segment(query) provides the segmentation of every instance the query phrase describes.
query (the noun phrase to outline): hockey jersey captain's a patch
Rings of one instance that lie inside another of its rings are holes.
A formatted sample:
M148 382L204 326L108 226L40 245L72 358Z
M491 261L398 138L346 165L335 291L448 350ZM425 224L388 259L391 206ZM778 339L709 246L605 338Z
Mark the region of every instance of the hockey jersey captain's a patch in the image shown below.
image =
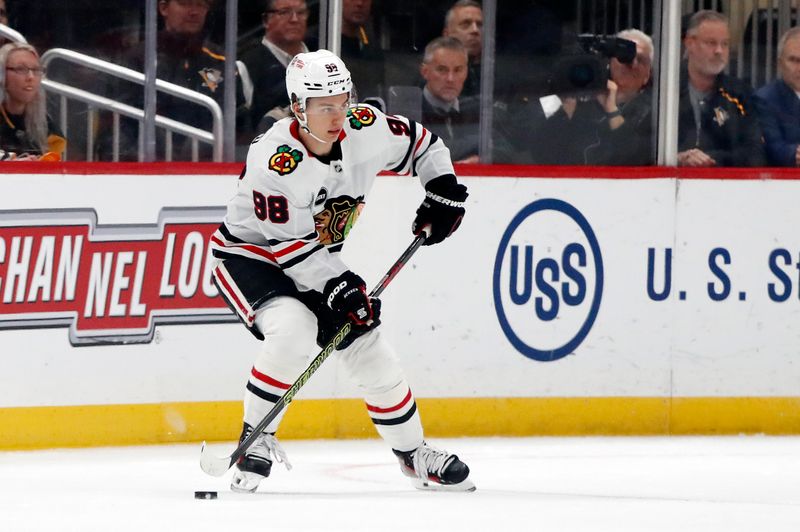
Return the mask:
M284 144L278 147L276 152L269 160L268 166L272 170L281 175L285 175L294 171L303 159L303 153L296 149L293 149L289 146Z
M373 111L368 107L359 105L351 108L348 112L347 117L352 128L356 130L371 126L375 121L376 117Z

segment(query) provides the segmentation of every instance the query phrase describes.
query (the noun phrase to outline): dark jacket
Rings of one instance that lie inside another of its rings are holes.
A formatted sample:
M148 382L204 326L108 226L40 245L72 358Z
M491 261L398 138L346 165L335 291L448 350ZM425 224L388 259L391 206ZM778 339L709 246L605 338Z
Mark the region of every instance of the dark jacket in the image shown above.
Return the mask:
M224 99L224 86L225 57L217 46L200 38L190 39L163 31L158 34L157 49L157 78L176 84L212 98L222 107ZM210 130L212 121L209 113L201 111L197 105L160 93L157 98L158 113L171 118L199 127ZM144 47L143 43L131 51L128 57L128 64L135 70L144 72ZM237 75L237 108L245 104L241 83Z
M480 94L481 76L481 64L470 61L468 64L468 75L462 91L462 96L477 96Z
M681 76L678 133L678 148L680 152L695 148L699 149L714 159L718 166L739 167L763 166L765 162L763 139L752 98L752 90L742 81L723 74L718 75L713 91L701 113L700 125L696 124L689 94L688 74L684 63Z
M421 123L432 132L439 136L450 150L452 160L457 161L478 153L479 141L479 130L480 106L477 98L459 98L459 112L453 111L446 113L430 104L423 95L422 102L422 118Z
M615 130L610 130L606 113L594 97L578 102L573 117L568 117L563 107L547 119L538 98L528 98L514 102L505 115L496 125L513 146L510 158L494 160L503 163L558 165L653 165L652 95L650 91L645 91L626 104L618 106L625 120L622 126Z
M257 126L266 113L275 107L284 107L289 105L289 99L287 94L285 81L286 69L267 47L260 43L243 54L241 59L245 64L253 84L253 93L250 111L250 118L252 126L257 130Z
M655 164L654 144L654 134L652 121L653 95L651 90L645 89L633 99L624 104L617 105L625 121L621 126L613 130L609 126L609 120L604 116L597 125L597 143L588 149L586 155L586 164L598 165L642 166Z
M754 102L758 111L758 117L763 131L768 162L773 165L793 167L797 166L796 151L800 142L800 99L791 88L782 80L778 79L760 88L755 94Z
M163 31L158 34L157 45L157 78L186 88L212 98L219 104L224 114L225 59L220 49L200 36L192 38ZM212 131L212 115L205 108L186 100L174 97L159 91L157 97L157 114L209 131ZM138 126L125 122L123 134L127 139L122 145L124 159L135 159L138 133ZM144 73L144 42L128 52L123 60L125 66ZM141 107L143 103L142 86L127 84L121 93L120 100ZM174 160L190 160L190 140L182 136L174 136ZM242 129L246 110L241 80L236 76L237 129ZM164 138L160 130L157 145L159 158L164 156ZM201 143L201 160L210 158L212 150ZM129 150L124 150L125 145L130 146Z
M370 42L365 32L358 37L341 36L341 57L351 73L357 96L359 101L363 102L364 98L377 97L385 98L385 75L384 71L385 59L382 49Z
M48 136L46 140L47 145L44 150L33 140L26 130L24 116L9 114L0 104L0 158L11 158L22 155L42 155L48 152L56 153L61 157L66 147L66 140L61 132L48 115L47 120Z

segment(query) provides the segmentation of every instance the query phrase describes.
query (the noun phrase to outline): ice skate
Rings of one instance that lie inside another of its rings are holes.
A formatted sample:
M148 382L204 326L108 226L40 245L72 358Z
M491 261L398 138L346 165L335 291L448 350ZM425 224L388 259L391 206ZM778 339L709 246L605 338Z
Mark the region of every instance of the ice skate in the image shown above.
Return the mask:
M476 488L473 482L467 478L469 474L469 467L456 456L427 445L424 441L421 446L414 450L405 452L393 450L400 463L402 472L411 479L413 485L418 489L440 491L474 491Z
M292 467L287 458L286 454L272 433L262 433L255 441L247 452L237 461L230 487L232 491L243 493L252 493L256 491L261 480L269 476L274 461L284 464L289 471ZM240 442L247 438L252 431L252 426L245 424L241 437Z

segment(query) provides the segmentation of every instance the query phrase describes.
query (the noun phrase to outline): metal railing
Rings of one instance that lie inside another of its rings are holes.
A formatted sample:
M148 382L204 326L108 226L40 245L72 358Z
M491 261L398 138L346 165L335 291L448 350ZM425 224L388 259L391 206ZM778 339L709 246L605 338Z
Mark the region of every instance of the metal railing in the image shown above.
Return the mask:
M67 103L69 99L79 101L88 105L87 122L86 161L94 161L94 132L97 119L97 111L102 110L110 111L113 117L112 134L112 160L118 163L120 152L120 115L135 119L141 124L144 119L144 111L138 108L77 88L62 83L44 79L42 83L47 92L58 95L61 100L59 122L63 134L67 138L68 122ZM199 149L198 142L203 142L214 145L214 161L220 161L222 156L221 142L212 133L156 114L155 124L166 131L165 149L167 160L171 160L172 148L172 134L177 133L192 138L192 160L196 162L199 158ZM142 143L142 135L139 134L139 160L143 152Z
M733 31L738 30L741 34L736 52L736 57L731 59L735 63L730 72L737 77L749 80L753 87L758 87L773 80L777 74L777 44L781 35L793 25L796 18L796 10L792 8L791 0L741 0L735 4L731 4L729 14Z
M156 115L156 126L166 130L166 161L172 160L172 138L173 132L191 138L192 160L196 162L199 158L199 142L212 145L214 161L222 161L223 153L222 114L220 106L210 97L172 83L156 79L156 90L180 98L206 108L212 115L212 131L210 132L168 118L160 115ZM112 113L114 127L112 133L113 153L112 157L115 162L119 160L119 119L120 115L135 119L140 123L139 148L140 161L143 151L141 128L145 115L144 110L112 100L106 97L50 80L42 80L45 90L59 95L61 99L60 120L62 131L66 136L67 102L70 98L80 100L89 106L87 117L87 160L93 160L93 136L97 110L106 110ZM42 64L47 68L53 61L61 60L100 72L128 81L144 85L146 76L140 72L70 50L55 48L44 53L41 58Z
M654 83L660 90L656 100L660 108L658 130L671 129L663 118L666 110L673 109L678 97L674 90L663 90L674 86L680 59L680 16L702 9L715 9L723 12L731 18L732 54L729 70L732 75L746 79L755 86L771 81L777 74L776 52L778 38L796 21L798 0L573 0L577 8L576 29L579 33L588 32L609 34L630 26L637 27L654 36L657 58L664 53L677 54L654 71ZM214 160L223 160L223 140L222 111L212 99L176 85L157 80L157 90L192 101L209 109L213 118L212 132L204 131L162 116L156 116L156 126L166 131L168 159L172 152L172 134L184 135L192 139L193 159L197 157L198 143L212 144ZM106 97L50 80L43 80L44 88L62 98L61 123L66 131L66 100L77 100L89 106L87 121L89 133L94 129L98 110L107 110L114 114L112 138L115 145L114 160L118 157L120 115L138 121L140 125L140 158L141 154L141 124L145 114L143 110ZM141 85L145 82L144 74L67 50L52 50L45 54L47 61L61 59L104 72ZM674 136L674 131L660 132L659 151L661 164L671 164L664 158L666 139ZM25 42L24 37L7 26L0 25L0 35L12 40ZM342 0L323 0L322 5L334 13L340 12ZM236 12L237 1L227 0L228 16ZM666 23L672 26L668 39L662 39L662 26ZM658 87L660 78L669 74L668 87ZM485 27L485 38L493 39L493 28ZM93 151L93 139L87 139L87 152ZM233 39L226 39L227 48L235 48ZM485 10L498 3L494 1L485 3ZM326 34L339 34L325 25ZM488 70L492 62L487 59L483 64ZM482 137L492 130L482 127ZM486 142L485 151L491 152L490 142ZM93 153L87 153L87 159L92 159Z
M142 160L143 148L142 126L145 116L144 110L91 92L49 79L42 79L42 85L46 92L56 94L60 99L59 125L63 134L67 137L68 125L68 100L75 100L86 104L88 108L87 116L86 160L94 161L94 131L98 111L108 111L112 113L112 161L119 162L120 146L120 115L136 120L139 124L139 160ZM156 127L165 130L165 148L166 160L172 160L173 146L173 134L183 135L191 139L192 161L199 160L199 142L211 145L213 152L212 157L214 161L221 161L223 156L223 132L221 107L212 98L171 83L156 79L156 89L165 93L194 103L207 109L212 115L212 128L211 132L159 115L155 117ZM144 74L130 69L70 50L55 48L42 54L41 61L44 66L48 66L52 61L61 60L120 78L124 80L144 85L145 81ZM0 35L11 41L28 43L24 36L8 26L0 24Z
M1 23L0 24L0 35L1 35L10 41L21 43L28 43L24 36L15 30Z

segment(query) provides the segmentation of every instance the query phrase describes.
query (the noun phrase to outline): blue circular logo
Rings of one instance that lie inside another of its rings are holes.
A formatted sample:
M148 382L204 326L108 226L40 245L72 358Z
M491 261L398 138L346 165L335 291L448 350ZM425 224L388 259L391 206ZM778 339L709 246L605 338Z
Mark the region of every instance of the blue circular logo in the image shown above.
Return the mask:
M528 358L540 361L554 361L574 352L587 336L593 325L599 309L603 290L603 267L600 247L594 232L585 217L573 206L561 200L549 198L536 201L526 206L512 219L500 242L496 256L493 279L493 292L495 308L502 330L515 349ZM524 245L511 245L512 238L526 221L538 213L537 219L553 222L553 216L569 218L580 231L582 241L588 244L594 266L594 291L589 294L586 268L590 268L588 253L582 242L570 242L565 244L552 233L558 233L556 223L547 225L547 234L551 241L546 245L524 244L530 232L518 231ZM559 323L560 309L586 309L586 317L560 321L567 324L567 332L555 347L547 346L547 341L558 335L549 335L547 327ZM531 329L535 325L543 341L531 341ZM509 320L510 307L525 309L516 313L516 320ZM553 258L554 249L561 249L560 257ZM504 292L504 277L508 282L508 293ZM508 275L504 274L504 263L508 263ZM534 291L540 295L533 298ZM574 322L574 328L568 328Z

